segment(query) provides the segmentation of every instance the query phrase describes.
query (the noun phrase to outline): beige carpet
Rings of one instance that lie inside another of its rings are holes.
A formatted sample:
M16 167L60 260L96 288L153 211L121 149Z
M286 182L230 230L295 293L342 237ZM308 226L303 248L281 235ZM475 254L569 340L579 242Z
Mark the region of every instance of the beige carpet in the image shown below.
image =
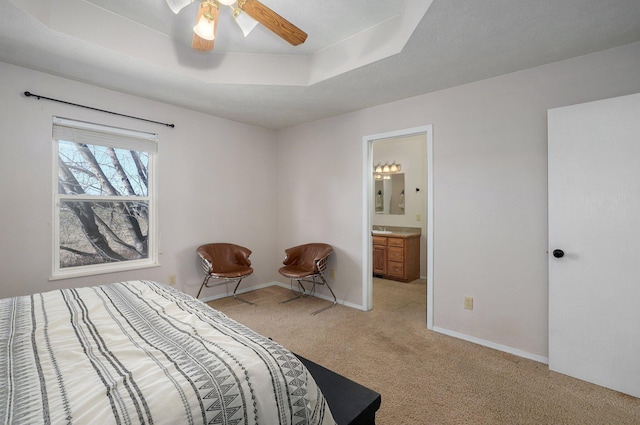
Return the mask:
M422 280L406 283L374 279L374 309L368 313L339 305L316 316L309 314L329 302L314 297L278 304L292 295L289 290L275 286L244 294L245 298L259 304L252 306L230 298L209 302L211 306L307 358L381 393L382 405L377 417L377 425L424 424L640 424L640 399L635 398L549 371L546 365L426 330L426 283Z

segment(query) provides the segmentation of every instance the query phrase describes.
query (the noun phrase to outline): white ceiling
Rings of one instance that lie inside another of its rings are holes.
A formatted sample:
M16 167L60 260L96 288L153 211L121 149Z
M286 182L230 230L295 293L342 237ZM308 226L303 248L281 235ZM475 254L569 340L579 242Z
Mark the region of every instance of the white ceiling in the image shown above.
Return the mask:
M175 16L163 0L0 0L0 60L104 87L267 128L278 129L585 54L640 40L640 0L260 0L309 34L304 45L292 47L259 25L245 40L227 10L222 10L213 53L201 53L191 50L190 45L197 4L191 4ZM82 99L65 99L83 104Z

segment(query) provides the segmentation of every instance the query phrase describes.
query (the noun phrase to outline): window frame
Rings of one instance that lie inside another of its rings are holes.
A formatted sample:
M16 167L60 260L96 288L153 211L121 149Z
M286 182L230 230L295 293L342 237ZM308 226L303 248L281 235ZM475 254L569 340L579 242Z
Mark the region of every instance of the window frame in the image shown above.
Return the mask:
M52 264L52 273L49 280L54 280L134 270L160 266L158 259L159 251L159 235L157 227L157 139L157 134L86 122L54 116L52 122L52 159L53 163L52 188L53 199L52 206L53 213L52 232L53 251ZM78 201L124 201L141 201L148 202L147 258L89 265L66 267L60 267L60 216L61 202L67 199ZM104 144L97 142L86 142L93 145L108 146L148 153L147 176L147 196L75 195L68 195L59 193L58 185L59 173L58 157L59 153L59 139L56 135L56 126L68 127L82 131L98 132L114 139L115 145L110 143ZM140 139L140 143L135 143L136 139Z

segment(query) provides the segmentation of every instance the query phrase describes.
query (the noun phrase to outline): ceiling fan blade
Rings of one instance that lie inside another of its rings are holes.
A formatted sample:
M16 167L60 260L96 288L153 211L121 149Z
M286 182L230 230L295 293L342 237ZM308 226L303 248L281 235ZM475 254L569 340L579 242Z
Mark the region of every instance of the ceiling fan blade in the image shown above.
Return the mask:
M304 43L307 37L306 33L257 0L238 1L238 6L247 14L286 41L295 46Z
M194 1L192 0L165 0L167 4L171 9L174 14L178 14L182 9Z
M214 46L214 39L210 40L201 37L194 32L192 40L192 48L195 50L205 52L213 50ZM219 10L216 8L211 8L209 12L210 12L214 19L214 36L217 29ZM198 9L198 13L196 19L196 25L198 25L205 12L205 8L201 5Z

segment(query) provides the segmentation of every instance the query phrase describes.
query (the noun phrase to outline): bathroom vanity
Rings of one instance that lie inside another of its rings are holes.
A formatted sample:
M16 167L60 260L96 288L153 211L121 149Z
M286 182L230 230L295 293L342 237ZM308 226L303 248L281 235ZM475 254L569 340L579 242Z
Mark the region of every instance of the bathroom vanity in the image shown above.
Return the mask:
M395 230L385 231L373 231L372 236L373 254L372 258L373 268L373 275L379 277L406 282L420 278L420 232L418 228L418 231Z

